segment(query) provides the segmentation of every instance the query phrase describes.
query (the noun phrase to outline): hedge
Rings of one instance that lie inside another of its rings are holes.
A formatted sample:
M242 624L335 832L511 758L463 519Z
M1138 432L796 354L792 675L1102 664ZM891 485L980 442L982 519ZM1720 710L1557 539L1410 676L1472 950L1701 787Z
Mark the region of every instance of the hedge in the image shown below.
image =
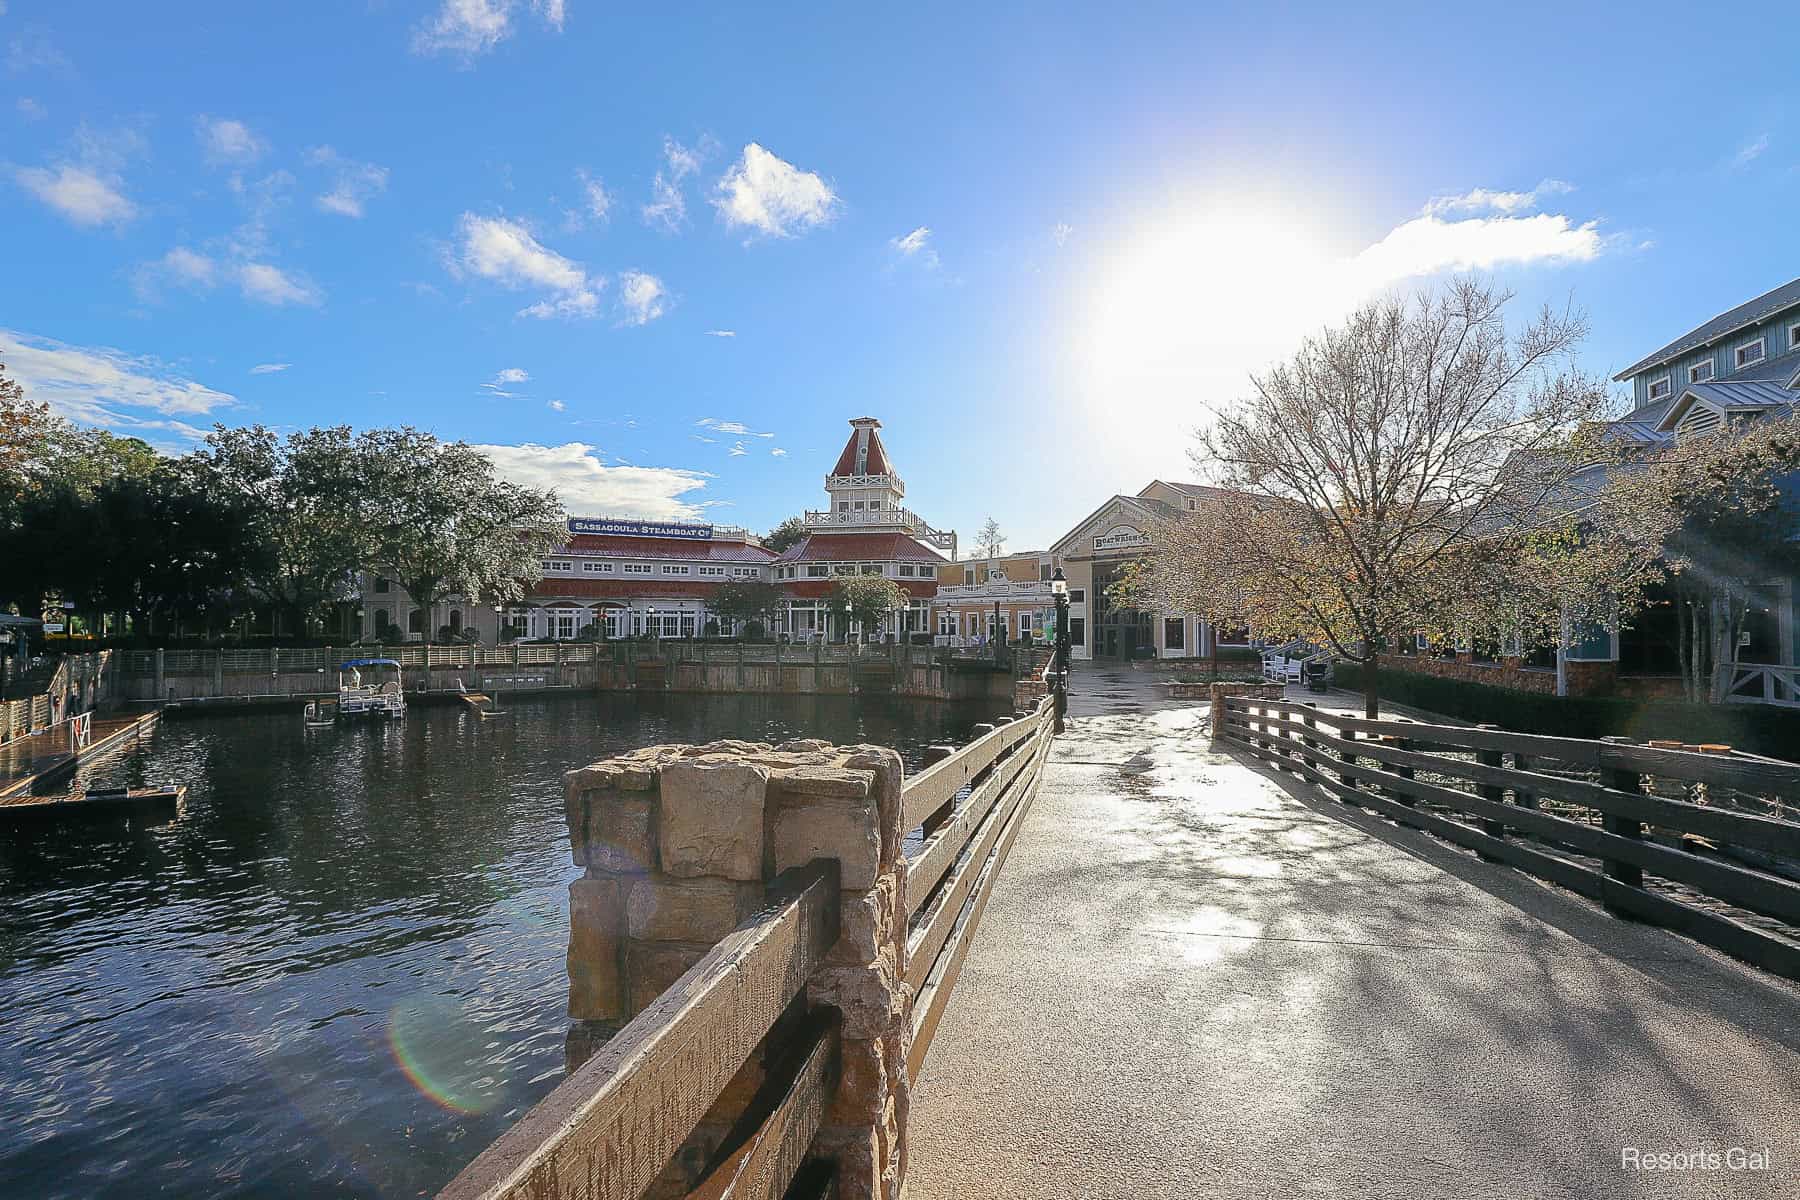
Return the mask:
M1611 697L1560 697L1402 671L1382 670L1379 676L1380 698L1467 721L1492 723L1513 731L1593 739L1605 736L1627 736L1638 740L1669 739L1690 743L1722 743L1747 752L1788 759L1800 759L1800 710L1757 704L1699 705L1667 700L1644 701ZM1363 665L1338 662L1335 672L1335 686L1354 692L1361 692Z

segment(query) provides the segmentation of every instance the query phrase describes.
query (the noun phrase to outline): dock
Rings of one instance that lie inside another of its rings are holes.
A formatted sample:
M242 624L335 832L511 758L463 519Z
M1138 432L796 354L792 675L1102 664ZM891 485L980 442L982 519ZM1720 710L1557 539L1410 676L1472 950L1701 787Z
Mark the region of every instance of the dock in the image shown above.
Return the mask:
M160 717L160 710L145 713L90 718L90 735L85 745L75 748L72 744L68 722L63 722L44 731L0 746L0 804L17 797L29 797L38 786L71 773L78 763L135 743L155 726Z
M0 798L0 823L48 818L95 818L129 815L169 818L179 815L187 793L186 785L158 785L139 788L108 788L57 796L34 795L27 792Z

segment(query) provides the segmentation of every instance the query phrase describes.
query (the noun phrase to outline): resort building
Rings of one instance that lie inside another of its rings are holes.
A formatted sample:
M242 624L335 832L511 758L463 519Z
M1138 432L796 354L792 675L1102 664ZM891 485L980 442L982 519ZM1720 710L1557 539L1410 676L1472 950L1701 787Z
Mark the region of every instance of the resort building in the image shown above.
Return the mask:
M883 447L878 419L864 416L851 420L852 433L825 481L826 508L803 513L806 536L781 554L771 565L771 577L785 597L774 619L774 632L801 641L843 632L848 618L828 611L833 577L877 574L893 580L908 597L908 605L869 630L852 625L849 631L863 638L930 632L931 601L937 587L939 565L956 555L956 533L934 529L903 505L905 484Z
M1190 510L1212 488L1154 480L1133 496L1114 495L1050 548L1053 564L1063 566L1069 591L1071 654L1076 659L1197 658L1210 656L1216 639L1220 645L1248 645L1245 631L1228 631L1221 640L1209 623L1192 614L1139 610L1112 603L1106 592L1132 561L1157 553L1153 532L1156 522Z
M472 628L483 642L528 639L616 638L650 634L667 637L693 637L706 632L711 615L707 602L721 584L733 580L765 580L775 555L743 528L694 523L642 521L583 517L568 520L569 539L557 553L541 560L543 574L524 599L499 611L458 598L441 603L429 614L419 608L396 582L376 576L363 580L363 637L376 641L418 640L447 630L453 638Z
M943 563L937 566L933 629L938 644L960 646L992 641L1003 637L1007 642L1035 638L1054 641L1055 609L1050 580L1056 561L1048 551L1031 551L995 557Z

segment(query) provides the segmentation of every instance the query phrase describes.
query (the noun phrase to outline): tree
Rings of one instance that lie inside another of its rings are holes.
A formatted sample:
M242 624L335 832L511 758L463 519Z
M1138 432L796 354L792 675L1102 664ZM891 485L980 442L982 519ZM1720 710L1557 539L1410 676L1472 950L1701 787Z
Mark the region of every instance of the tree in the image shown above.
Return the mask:
M1738 643L1753 605L1775 609L1781 602L1766 583L1800 574L1800 504L1791 487L1800 468L1800 415L1787 415L1728 425L1709 436L1680 441L1656 451L1615 479L1610 498L1646 526L1671 525L1664 557L1678 617L1678 638L1685 690L1690 700L1723 703L1730 691Z
M852 620L859 623L866 632L875 629L884 618L898 609L904 609L908 602L907 593L895 582L883 576L871 575L840 576L831 582L828 606L831 611L841 611L847 607Z
M778 554L806 539L807 531L803 517L796 515L785 519L772 529L762 540L765 548Z
M491 460L464 442L444 442L429 433L407 427L366 431L356 439L355 454L366 495L371 561L390 571L414 602L428 613L446 596L458 594L485 602L502 603L522 597L526 586L541 577L541 557L560 548L567 540L566 516L554 493L521 486L500 478Z
M1365 713L1379 713L1378 657L1400 636L1423 632L1460 642L1485 633L1518 645L1556 639L1565 620L1617 622L1618 604L1657 577L1658 529L1615 523L1603 498L1605 473L1590 468L1609 453L1597 425L1608 404L1603 382L1575 370L1571 356L1587 330L1582 315L1545 310L1509 339L1501 315L1511 296L1466 279L1411 300L1387 299L1363 306L1338 327L1306 340L1291 359L1252 379L1249 394L1200 433L1194 461L1220 487L1155 530L1156 554L1129 572L1119 592L1138 606L1195 612L1220 625L1248 625L1265 639L1307 638L1363 665Z
M996 519L990 515L976 536L976 548L980 553L980 557L991 559L1002 557L1006 540Z
M332 602L352 598L355 571L369 561L373 546L369 481L349 426L314 428L281 439L264 425L228 429L220 424L207 437L205 446L194 454L194 466L205 488L222 504L241 508L251 536L262 544L266 552L251 564L251 588L279 611L286 612L302 635Z
M761 580L733 579L720 584L707 604L708 609L728 623L733 624L767 616L777 609L782 599L782 592L778 586Z

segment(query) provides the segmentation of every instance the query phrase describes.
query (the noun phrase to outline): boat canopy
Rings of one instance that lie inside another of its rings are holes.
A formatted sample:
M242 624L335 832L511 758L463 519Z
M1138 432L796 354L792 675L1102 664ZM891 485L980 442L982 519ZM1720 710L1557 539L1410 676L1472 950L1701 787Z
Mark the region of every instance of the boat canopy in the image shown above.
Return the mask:
M358 658L341 662L337 669L341 671L357 667L372 666L391 666L399 669L401 664L395 660L387 658Z

